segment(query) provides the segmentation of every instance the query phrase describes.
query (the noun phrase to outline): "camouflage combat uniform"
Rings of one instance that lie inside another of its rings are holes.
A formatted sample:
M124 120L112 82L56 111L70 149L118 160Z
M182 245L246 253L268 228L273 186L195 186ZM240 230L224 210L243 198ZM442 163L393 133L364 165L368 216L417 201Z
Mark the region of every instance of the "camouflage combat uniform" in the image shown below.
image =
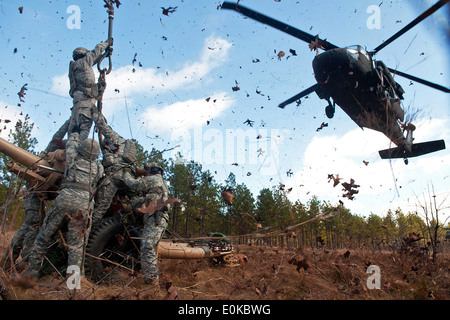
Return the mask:
M153 214L143 213L144 228L142 233L140 246L142 271L145 277L147 282L155 281L159 281L159 271L157 261L156 248L160 239L168 224L169 216L166 210L162 209L157 211ZM136 178L128 171L124 171L124 182L137 194L129 201L135 213L139 213L138 209L141 208L144 203L148 204L155 198L159 201L164 201L168 200L169 195L167 186L162 177L162 173Z
M71 134L66 145L66 173L58 195L48 211L34 243L32 252L29 261L29 269L32 276L37 277L40 275L41 262L54 237L63 225L67 224L68 228L67 236L68 254L68 265L76 265L82 270L83 245L89 234L90 228L90 224L88 224L88 213L93 204L89 202L91 193L92 192L103 173L103 168L101 164L95 161L99 154L99 146L97 142L90 139L80 141L77 133Z
M74 61L70 62L69 70L70 88L70 95L73 99L72 115L69 130L69 135L73 132L79 132L81 141L88 137L93 121L97 114L97 109L95 104L98 96L98 89L93 68L97 61L101 56L103 51L110 46L111 42L108 41L99 43L92 51L82 48L74 49L73 56Z
M101 220L101 219L110 207L113 198L119 189L127 188L122 179L124 169L127 168L134 167L134 163L137 159L135 147L134 143L130 140L125 139L114 131L106 122L103 115L100 115L96 123L96 125L100 132L105 138L103 142L104 147L102 148L103 156L102 164L103 164L105 175L99 184L99 188L96 197L95 205L92 219L94 224Z
M12 239L10 245L5 254L4 259L5 265L0 267L9 268L11 262L14 264L20 254L24 262L27 259L36 237L39 231L40 219L40 201L36 192L28 191L24 199L24 208L25 218L23 223Z
M42 218L40 215L40 208L41 204L39 199L37 193L29 190L24 199L24 210L25 218L23 224L14 236L8 249L5 254L4 259L8 264L12 261L13 263L16 261L20 254L24 260L28 259L29 254L39 230L40 223ZM53 136L52 139L46 148L43 153L56 151L58 149L63 149L66 143L63 139L68 131L70 119L63 124Z

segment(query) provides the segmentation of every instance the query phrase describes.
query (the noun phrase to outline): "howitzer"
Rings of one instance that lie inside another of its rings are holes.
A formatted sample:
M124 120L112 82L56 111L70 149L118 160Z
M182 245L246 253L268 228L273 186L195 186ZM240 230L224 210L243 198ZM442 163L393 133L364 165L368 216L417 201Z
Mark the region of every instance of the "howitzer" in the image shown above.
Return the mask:
M113 204L110 210L97 225L93 226L86 249L87 257L85 265L88 272L92 277L97 278L104 275L106 266L121 264L125 266L129 261L139 261L140 255L138 251L142 225L142 221L136 221L133 227L123 223L120 217L120 211L112 210ZM64 175L65 167L65 149L61 149L51 152L44 152L37 156L5 140L0 137L0 152L9 157L17 163L7 163L9 170L25 180L34 191L38 191L41 199L55 199ZM220 262L230 263L233 249L230 241L223 234L215 233L210 235L210 238L193 240L185 239L161 239L157 247L157 254L164 259L215 259ZM142 168L138 168L136 176L147 175L148 171ZM120 193L125 190L120 190L116 196L121 197Z
M56 197L56 193L59 188L65 168L65 149L61 149L51 152L42 152L39 156L25 150L1 138L0 139L0 152L9 157L17 163L12 162L6 164L9 170L25 180L34 191L38 191L41 196L48 199L52 199Z

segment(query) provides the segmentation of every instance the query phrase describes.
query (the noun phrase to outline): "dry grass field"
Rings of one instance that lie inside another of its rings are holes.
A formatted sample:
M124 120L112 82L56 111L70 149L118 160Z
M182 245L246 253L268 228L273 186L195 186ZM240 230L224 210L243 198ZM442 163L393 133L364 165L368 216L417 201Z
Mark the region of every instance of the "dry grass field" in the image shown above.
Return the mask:
M138 273L132 274L126 270L116 272L112 278L107 281L95 283L83 278L80 290L68 290L66 280L56 273L46 275L38 280L29 280L2 270L0 275L11 298L15 300L159 300L169 299L190 300L365 300L450 300L450 253L438 253L437 263L433 263L429 258L415 254L401 254L396 252L362 249L336 250L303 248L302 250L242 245L235 248L235 264L231 266L213 265L208 259L194 260L160 260L160 286L152 286L145 283ZM368 265L377 265L380 271L380 289L368 289L368 280L372 273L367 273ZM13 232L0 235L0 251L3 256Z

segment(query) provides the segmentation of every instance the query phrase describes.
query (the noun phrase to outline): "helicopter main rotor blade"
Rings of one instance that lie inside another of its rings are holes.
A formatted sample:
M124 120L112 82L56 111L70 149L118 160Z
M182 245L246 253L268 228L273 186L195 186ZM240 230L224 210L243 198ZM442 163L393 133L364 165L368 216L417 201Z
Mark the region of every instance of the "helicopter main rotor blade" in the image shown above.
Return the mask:
M419 23L428 17L440 8L450 1L450 0L441 0L424 12L402 29L392 36L385 41L373 50L371 53L374 54L376 53L385 47L398 38L411 29Z
M294 102L299 99L317 90L319 86L320 85L316 83L316 84L306 89L294 96L283 102L279 104L278 108L283 108L287 105Z
M418 82L422 84L433 88L447 93L450 93L450 89L441 85L433 83L429 81L410 75L394 69L390 68L387 69L392 73L392 74L401 76L406 78L410 80Z
M245 7L231 2L225 1L221 6L222 9L229 9L234 10L252 19L272 27L297 38L310 44L313 41L321 40L322 47L326 50L337 48L337 46L319 38L289 25L264 15L251 9Z

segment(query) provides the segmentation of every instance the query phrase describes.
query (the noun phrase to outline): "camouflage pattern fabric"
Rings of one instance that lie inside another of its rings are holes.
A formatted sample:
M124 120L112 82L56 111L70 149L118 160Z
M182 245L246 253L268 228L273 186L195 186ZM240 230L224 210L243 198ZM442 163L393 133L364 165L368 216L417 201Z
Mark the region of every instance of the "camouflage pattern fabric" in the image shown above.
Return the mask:
M159 270L157 260L156 248L160 239L161 239L163 233L167 227L169 217L167 212L157 211L154 215L144 214L143 218L144 222L144 227L140 246L141 254L141 263L143 275L145 276L146 281L150 282L152 280L159 280Z
M11 262L14 263L20 255L24 261L28 258L35 239L39 231L40 219L40 201L37 194L29 191L24 198L24 208L25 218L23 223L12 239L9 247L6 252L3 260L6 264L2 267L9 268Z
M71 120L69 128L69 134L75 131L80 132L80 139L83 140L87 138L94 118L97 114L97 109L95 104L98 92L93 66L94 66L104 50L108 47L108 43L104 42L100 42L92 51L88 51L83 57L71 62L69 69L69 77L73 77L73 81L70 81L75 83L75 87L71 86L70 90L70 94L73 99L73 103Z
M100 115L96 123L96 125L100 132L105 138L105 143L109 144L102 149L103 153L103 159L102 163L105 170L105 176L101 182L97 193L93 215L93 224L96 224L104 215L110 206L113 198L119 189L127 188L122 179L124 169L129 167L131 165L124 161L122 157L124 145L126 140L112 129L107 123L103 115Z
M159 271L157 263L157 259L156 248L159 241L168 224L169 216L166 211L159 210L152 214L144 212L143 216L144 228L142 233L140 246L141 254L141 261L142 271L147 281L155 280L159 280ZM149 203L155 198L160 201L166 201L169 195L167 186L161 175L157 174L136 178L133 177L129 171L125 171L123 179L125 184L129 186L137 194L129 201L136 214L142 214L137 210L145 203Z
M90 231L89 217L89 213L92 208L93 203L89 202L91 193L103 173L103 168L101 164L95 161L95 155L88 159L85 154L85 150L80 150L83 143L79 138L77 133L71 134L66 146L66 174L58 195L47 213L43 223L34 243L33 248L29 261L29 269L32 276L39 277L42 260L53 239L56 234L66 223L68 227L67 237L68 255L68 265L76 265L82 270L83 247Z

